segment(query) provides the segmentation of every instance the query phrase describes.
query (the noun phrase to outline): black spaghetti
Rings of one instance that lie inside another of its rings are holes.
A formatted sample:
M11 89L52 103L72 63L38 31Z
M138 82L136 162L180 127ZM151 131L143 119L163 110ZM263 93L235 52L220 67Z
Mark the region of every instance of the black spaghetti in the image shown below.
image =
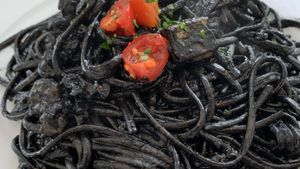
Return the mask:
M180 169L203 168L300 168L300 128L298 122L300 118L300 63L297 59L300 54L300 44L282 32L285 27L300 27L300 21L283 19L272 9L258 0L160 0L162 28L154 28L140 27L136 29L138 36L150 33L160 33L168 40L170 57L164 70L155 80L148 82L133 79L124 69L121 53L133 38L132 36L109 36L99 26L101 20L109 9L117 1L101 0L59 0L60 12L44 21L23 30L0 44L0 50L14 43L14 54L7 66L6 75L9 81L0 77L0 84L7 87L1 105L3 117L13 120L22 120L20 135L13 140L12 148L18 157L20 169L49 168L70 169L79 168L102 168L121 169L148 168L169 168ZM7 112L6 105L7 99L14 100L13 112ZM272 20L269 15L275 16Z

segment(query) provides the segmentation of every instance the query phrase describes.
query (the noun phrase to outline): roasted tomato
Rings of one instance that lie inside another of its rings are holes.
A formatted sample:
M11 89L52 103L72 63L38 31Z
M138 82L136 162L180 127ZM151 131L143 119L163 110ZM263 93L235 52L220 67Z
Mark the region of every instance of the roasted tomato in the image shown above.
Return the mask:
M158 22L160 22L160 20L159 16L160 10L158 6L158 2L154 0L130 0L130 3L133 9L135 16L137 24L140 25L147 27L158 27Z
M107 13L107 15L101 20L100 24L100 28L104 29L107 33L121 35L134 35L135 33L135 27L133 23L134 19L134 14L131 6L129 2L129 0L119 0L113 5Z
M135 79L137 78L143 81L147 81L149 82L153 80L160 75L165 66L169 56L168 49L167 51L168 41L159 34L146 34L134 39L124 50L122 54L123 59L124 63L124 69L128 72L131 77Z

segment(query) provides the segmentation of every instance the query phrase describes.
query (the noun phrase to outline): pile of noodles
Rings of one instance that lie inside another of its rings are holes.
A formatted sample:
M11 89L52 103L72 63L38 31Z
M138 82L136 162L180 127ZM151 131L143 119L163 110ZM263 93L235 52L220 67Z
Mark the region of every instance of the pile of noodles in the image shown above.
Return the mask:
M6 75L9 81L0 78L0 83L7 87L1 105L3 117L13 120L22 120L21 132L13 141L12 147L19 159L19 169L40 169L56 168L60 169L91 168L99 169L170 168L178 169L205 168L294 168L300 167L300 128L298 122L300 118L300 63L297 59L300 54L300 43L293 40L282 32L285 27L300 27L300 21L281 19L276 12L258 0L158 0L161 11L160 17L182 22L189 28L188 37L183 39L171 35L175 31L172 26L160 29L141 27L135 31L140 35L148 33L161 33L169 42L170 58L161 75L152 82L145 82L132 79L124 69L121 53L133 38L128 36L108 37L98 24L115 1L105 0L60 0L59 5L60 12L44 21L23 30L0 44L0 50L14 43L14 54L7 66ZM6 100L14 100L14 109L9 113L6 108ZM103 49L101 44L109 42L111 51ZM205 38L201 34L202 29L207 32ZM174 8L169 8L168 4L173 4Z

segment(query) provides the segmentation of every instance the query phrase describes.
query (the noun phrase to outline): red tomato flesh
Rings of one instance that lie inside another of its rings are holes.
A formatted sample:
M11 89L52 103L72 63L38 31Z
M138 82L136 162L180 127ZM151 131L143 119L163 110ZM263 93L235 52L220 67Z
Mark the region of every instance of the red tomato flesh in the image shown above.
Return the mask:
M135 35L135 27L133 24L134 14L131 6L129 2L129 0L119 0L113 5L107 13L107 15L101 20L100 24L100 28L104 29L108 34L127 35L132 36L130 35Z
M124 63L124 69L128 72L131 77L135 79L137 78L141 80L150 82L159 76L164 68L169 57L168 49L167 51L168 41L164 37L159 34L146 34L134 39L123 51L122 56Z
M160 20L159 16L160 10L158 6L158 2L147 2L144 0L130 0L130 3L133 9L138 26L139 25L141 25L147 27L158 27L158 22L160 22Z

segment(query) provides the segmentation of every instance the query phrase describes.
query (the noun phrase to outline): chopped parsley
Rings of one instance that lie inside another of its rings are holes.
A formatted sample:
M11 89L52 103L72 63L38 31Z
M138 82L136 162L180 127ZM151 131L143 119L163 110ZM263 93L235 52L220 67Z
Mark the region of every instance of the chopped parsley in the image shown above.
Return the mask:
M114 34L113 37L116 38L117 36L117 34Z
M121 28L130 33L130 31L122 26Z
M135 62L136 60L134 57L131 61Z
M144 52L144 54L151 54L151 50L150 49L146 49Z
M158 0L144 0L145 3L149 3L158 2Z
M129 14L128 16L127 14L127 18L130 18Z
M150 36L153 37L153 34L151 33L150 32Z
M136 19L133 19L133 25L138 28L140 27L137 25Z
M130 0L129 0L125 2L124 3L123 5L125 5L127 2L128 4Z
M225 108L224 113L228 113L230 112L226 109Z
M202 39L206 39L205 30L203 28L200 32L200 35Z
M148 55L143 55L142 54L141 59L145 61L150 58L149 57Z
M109 45L113 44L111 39L107 39L107 44Z
M101 49L102 48L108 51L111 51L109 44L107 42L103 42L101 45Z
M189 31L187 27L184 22L180 22L180 26L182 30L183 28L186 32L190 32Z
M115 15L112 20L108 25L110 26L110 24L112 24L115 20L117 17L121 17L121 15Z
M227 51L226 54L228 57L231 53L231 51Z
M164 18L162 18L164 21L162 25L164 29L165 28L172 25L177 23L177 20L176 23L174 23L168 18L164 15L161 16ZM161 25L160 26L161 28Z
M225 52L224 50L220 50L220 52L224 54L225 56L229 58L230 54L231 56L231 51L227 51Z
M91 29L92 29L94 25L92 24L90 25L89 25L86 31L87 32Z
M170 26L167 22L163 22L163 26L162 24L163 28L168 28L166 27Z
M140 55L140 53L137 53L136 56L138 59Z
M167 5L167 8L171 10L174 9L175 9L174 6L174 4L171 4Z
M188 28L185 24L184 22L177 21L171 20L167 17L164 15L162 15L163 19L162 17L163 22L162 27L165 28L166 28L172 25L176 24L180 24L181 29L186 30L184 31L189 32ZM162 29L163 28L158 29L161 31Z
M185 47L185 44L183 43L182 42L182 46Z
M74 18L71 22L71 24L73 24L75 20Z
M156 17L156 21L157 21L159 27L161 27L161 23Z
M168 14L172 19L173 15L173 12L169 12Z
M86 8L89 8L89 3L87 3L86 6Z

